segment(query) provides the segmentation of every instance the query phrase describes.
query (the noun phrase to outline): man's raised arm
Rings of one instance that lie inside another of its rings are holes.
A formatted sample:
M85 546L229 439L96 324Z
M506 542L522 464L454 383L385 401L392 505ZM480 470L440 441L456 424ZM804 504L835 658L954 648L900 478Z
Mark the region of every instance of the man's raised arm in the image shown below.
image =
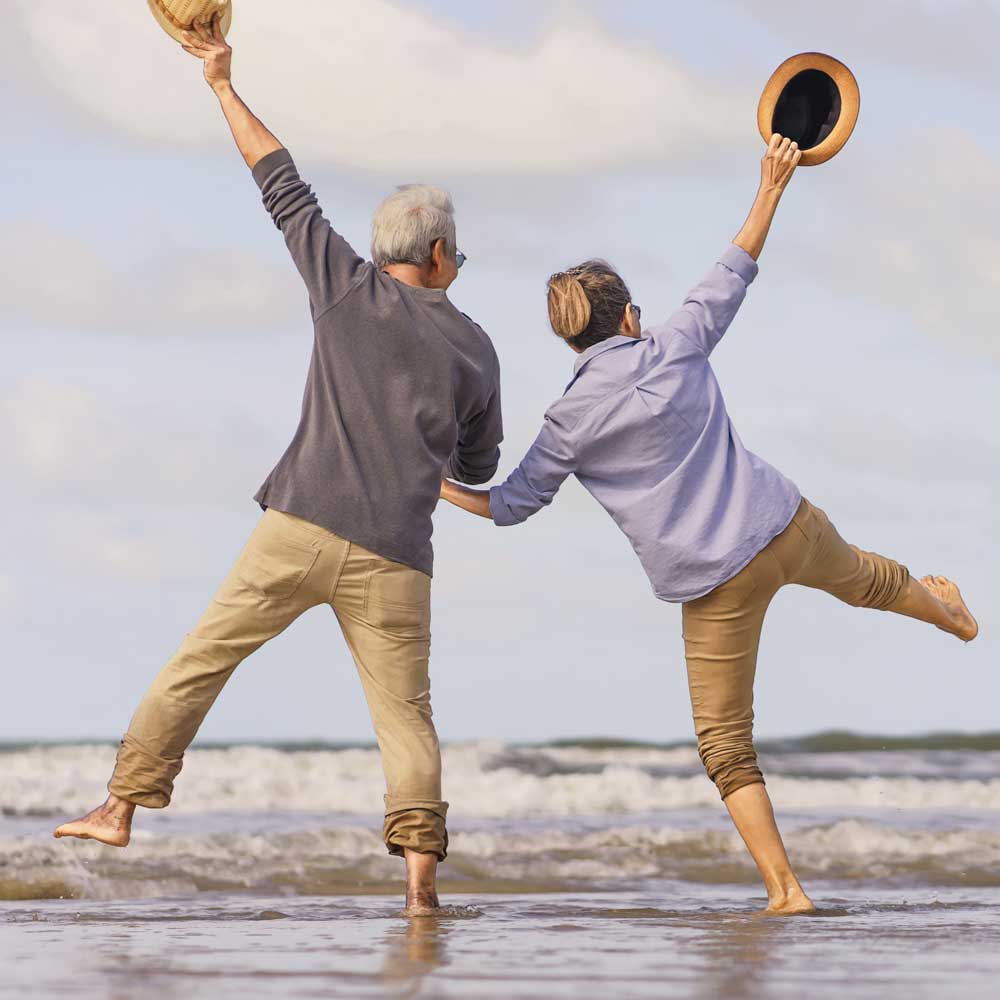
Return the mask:
M183 33L185 51L203 61L205 78L218 98L237 145L263 195L264 204L283 236L292 258L306 285L314 319L337 303L353 285L364 262L324 217L311 188L300 177L289 153L237 95L231 83L232 50L223 37L217 14L210 23L194 25L195 31Z
M249 109L235 91L231 81L232 50L221 33L220 16L218 12L209 24L195 23L193 31L182 32L184 50L202 60L205 80L217 96L239 150L247 164L252 169L265 156L282 148L282 144Z

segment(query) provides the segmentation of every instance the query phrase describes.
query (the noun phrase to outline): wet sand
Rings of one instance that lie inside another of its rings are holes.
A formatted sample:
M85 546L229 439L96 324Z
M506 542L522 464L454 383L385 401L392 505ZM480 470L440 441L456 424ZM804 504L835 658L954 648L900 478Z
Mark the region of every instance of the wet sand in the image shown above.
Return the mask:
M195 898L110 902L67 900L0 904L0 997L161 998L407 997L518 1000L533 998L755 998L886 998L995 997L1000 976L1000 889L869 892L816 885L825 912L813 918L782 919L756 916L757 889L663 885L657 893L600 893L460 896L448 899L458 909L454 916L406 921L398 915L398 897L250 897L201 893Z

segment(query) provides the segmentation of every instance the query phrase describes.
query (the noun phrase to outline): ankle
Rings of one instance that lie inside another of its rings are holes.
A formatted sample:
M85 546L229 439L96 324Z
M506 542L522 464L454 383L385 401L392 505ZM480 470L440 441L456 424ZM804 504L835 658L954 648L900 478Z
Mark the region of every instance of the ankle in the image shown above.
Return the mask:
M789 879L773 882L766 884L766 888L769 906L776 907L784 906L791 902L804 898L806 894L794 876Z
M110 793L102 808L105 813L116 818L127 820L131 820L136 807L134 803L118 797Z

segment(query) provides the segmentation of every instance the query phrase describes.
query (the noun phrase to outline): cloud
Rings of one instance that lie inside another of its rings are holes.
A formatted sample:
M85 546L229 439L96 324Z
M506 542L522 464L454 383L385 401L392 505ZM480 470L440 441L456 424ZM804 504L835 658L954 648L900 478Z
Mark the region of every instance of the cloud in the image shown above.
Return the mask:
M7 471L18 484L22 500L35 503L64 503L74 507L104 507L112 493L116 504L142 506L172 504L177 497L196 496L202 504L226 503L252 492L282 443L281 431L252 415L252 400L219 404L208 418L192 403L180 408L170 384L100 393L62 381L36 377L19 380L0 399L0 439L4 442Z
M0 256L4 261L4 272L0 279L0 304L7 319L22 319L52 328L147 333L180 333L273 328L293 315L304 314L304 298L292 276L263 258L240 248L219 247L197 251L159 252L147 260L136 260L119 267L88 241L37 218L8 221L0 231ZM149 246L161 246L167 241L153 232L146 236Z
M701 79L642 42L622 43L584 14L557 21L531 46L496 46L422 13L382 0L302 0L294 17L276 18L274 5L266 0L240 0L232 32L235 82L250 104L292 148L332 164L379 171L442 169L482 172L578 170L633 163L707 163L717 159L720 147L752 133L752 116L725 87ZM16 0L36 70L75 108L127 135L172 147L219 147L230 140L196 64L158 29L143 3L68 5L59 0Z
M997 90L1000 78L995 71L995 41L1000 33L1000 4L983 0L878 0L839 0L833 17L828 6L796 0L740 0L739 10L756 18L773 32L808 50L817 46L816 39L822 39L819 47L851 63L856 60L868 60L873 68L898 67L969 82L989 90Z
M996 324L996 302L1000 293L1000 166L968 132L955 129L914 133L908 143L895 151L891 168L876 162L860 177L857 170L830 171L823 179L829 218L809 220L775 245L775 257L784 257L785 265L822 282L847 297L860 298L904 312L921 331L964 349L1000 358L1000 339Z

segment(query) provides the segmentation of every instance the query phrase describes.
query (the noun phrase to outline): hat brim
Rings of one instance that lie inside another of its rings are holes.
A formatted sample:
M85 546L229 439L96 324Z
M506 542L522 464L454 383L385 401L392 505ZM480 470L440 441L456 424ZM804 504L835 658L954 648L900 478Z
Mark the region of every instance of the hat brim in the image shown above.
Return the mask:
M180 23L166 8L161 0L147 0L148 5L154 17L163 30L177 41L183 43L181 31L190 30L192 22L204 13L212 13L220 5L214 0L204 0L194 12L191 21L186 24ZM223 36L227 35L232 23L232 0L226 0L221 19L220 26Z
M799 74L808 70L816 70L830 78L838 91L840 104L839 115L829 132L815 145L803 150L799 166L810 166L825 162L836 154L848 140L855 126L859 112L860 96L856 79L846 65L832 57L818 52L807 52L790 57L776 69L766 84L758 105L757 119L760 133L765 142L769 143L774 130L772 126L778 101L790 81Z

